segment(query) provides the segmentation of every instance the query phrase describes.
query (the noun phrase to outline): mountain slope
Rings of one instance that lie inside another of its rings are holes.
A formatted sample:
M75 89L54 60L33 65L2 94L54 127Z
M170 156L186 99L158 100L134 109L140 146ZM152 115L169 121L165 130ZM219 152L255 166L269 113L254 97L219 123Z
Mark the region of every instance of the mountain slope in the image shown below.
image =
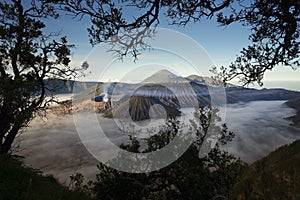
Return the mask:
M286 90L284 89L261 89L261 90L249 88L237 87L234 86L230 87L211 86L212 79L209 78L192 75L186 78L178 76L166 70L161 70L146 78L142 83L136 84L123 83L115 82L111 83L77 82L79 83L70 82L70 88L74 88L74 85L78 85L77 93L73 98L73 104L81 105L81 102L95 100L95 98L102 96L105 94L109 97L117 97L122 96L122 99L111 99L112 105L115 107L122 104L131 97L139 96L137 97L153 98L159 101L160 104L178 109L186 107L193 107L199 104L206 106L211 104L211 100L213 96L214 104L222 105L242 102L259 101L286 100L300 98L300 92ZM139 117L133 117L136 119L144 119L149 118L144 114ZM140 109L134 109L143 113L149 111L143 111ZM60 85L65 83L61 80L59 80ZM111 113L107 112L107 116L112 116ZM77 110L87 110L78 108ZM143 108L143 106L138 106L139 108ZM146 101L145 103L150 103Z
M293 199L300 199L300 140L298 140L289 145L286 145L281 147L264 158L252 164L246 171L242 177L240 182L236 185L232 193L231 198L232 199L244 200L249 199L261 200L270 199L274 200Z
M39 200L41 199L46 200L59 199L63 200L64 199L77 200L90 199L84 194L79 192L71 191L66 187L60 184L52 177L45 177L41 175L36 171L32 169L24 167L21 162L13 159L7 156L1 155L0 158L0 199L7 200L23 199L34 200Z
M48 89L47 93L59 94L76 93L83 91L98 84L97 82L83 82L70 80L56 79L46 79L45 82L46 88L50 89L50 92ZM74 92L73 90L74 88Z
M164 69L165 70L161 70L155 73L142 81L142 83L184 83L189 82L188 80L182 77L176 75L169 71Z
M157 99L153 97L137 96L133 96L125 102L116 108L112 110L113 117L119 118L130 117L134 121L139 121L146 120L152 118L173 118L179 115L180 115L180 111L176 108L172 106L169 106L163 103ZM111 115L107 114L105 115L109 116Z
M191 82L195 82L199 84L202 84L212 86L223 86L223 82L218 82L213 79L214 78L201 76L195 75L191 75L185 78ZM231 84L227 84L226 87L233 87L236 85Z
M263 100L261 101L276 100L288 100L298 98L300 97L300 92L285 90L287 89L280 89L282 88L274 89L262 89L260 90L251 88L231 87L229 88L225 88L226 93L227 97L227 102L230 103L245 102L254 101L258 101Z
M297 111L296 115L294 116L289 117L288 119L292 121L295 126L300 127L300 98L296 99L293 99L286 102L285 104L294 109Z

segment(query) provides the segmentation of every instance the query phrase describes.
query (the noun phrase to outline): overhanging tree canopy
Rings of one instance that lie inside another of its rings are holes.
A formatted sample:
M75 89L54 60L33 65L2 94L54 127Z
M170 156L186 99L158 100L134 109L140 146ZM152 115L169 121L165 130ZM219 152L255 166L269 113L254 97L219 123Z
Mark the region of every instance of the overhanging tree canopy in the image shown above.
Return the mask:
M158 0L123 0L118 2L110 0L90 0L82 1L74 0L66 1L62 0L61 2L63 9L74 14L76 16L82 17L86 15L90 17L92 25L88 30L90 38L90 42L94 45L107 40L111 37L124 32L130 33L130 36L126 35L112 40L121 44L124 48L116 52L123 56L130 52L136 57L138 54L138 49L148 47L143 42L143 37L148 36L153 36L152 32L147 31L147 27L157 26L161 15L165 15L170 20L170 24L184 26L188 23L193 22L198 22L202 19L216 17L219 23L226 26L234 22L238 22L245 26L250 28L251 32L249 38L252 44L247 47L243 48L236 60L228 67L221 67L220 71L215 67L212 71L226 82L235 78L239 78L242 83L247 84L257 81L260 85L265 72L272 69L279 64L290 66L294 69L298 68L300 52L299 48L300 20L300 2L297 0L255 0L250 2L242 0ZM124 10L129 6L138 10L141 14L137 16L135 12L130 18L126 17Z
M75 74L76 70L69 67L70 59L70 48L73 46L68 44L65 37L55 40L57 34L53 33L46 35L42 32L45 25L40 19L44 17L58 17L52 4L44 1L31 1L31 4L24 6L24 1L18 0L0 2L0 153L8 153L15 138L30 121L36 113L46 107L51 98L46 101L47 90L52 90L45 83L46 79L60 77L64 78Z

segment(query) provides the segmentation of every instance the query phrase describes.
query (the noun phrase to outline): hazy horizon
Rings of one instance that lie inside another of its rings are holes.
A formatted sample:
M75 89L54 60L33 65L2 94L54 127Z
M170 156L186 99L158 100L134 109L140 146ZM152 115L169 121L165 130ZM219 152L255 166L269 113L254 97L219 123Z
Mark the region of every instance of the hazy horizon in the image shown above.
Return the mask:
M259 86L255 84L247 86L250 88L261 89L267 88L268 89L270 89L281 88L294 91L299 91L300 93L300 80L298 81L288 81L278 80L274 80L272 81L263 81L263 86ZM101 82L105 83L118 82L120 82L116 80L114 81L104 81L106 82L101 81L89 80L79 81L81 82ZM120 83L124 83L135 84L140 82L129 82L123 81ZM239 86L237 83L231 83L233 84ZM185 76L184 78L188 77L189 76ZM189 75L190 76L194 74ZM208 77L210 76L205 76ZM228 82L230 83L232 82Z
M262 82L265 84L261 87L257 86L253 88L261 89L264 88L282 88L290 90L299 91L300 93L300 80L298 81L287 81L277 80L279 81L273 80L275 81L266 81Z

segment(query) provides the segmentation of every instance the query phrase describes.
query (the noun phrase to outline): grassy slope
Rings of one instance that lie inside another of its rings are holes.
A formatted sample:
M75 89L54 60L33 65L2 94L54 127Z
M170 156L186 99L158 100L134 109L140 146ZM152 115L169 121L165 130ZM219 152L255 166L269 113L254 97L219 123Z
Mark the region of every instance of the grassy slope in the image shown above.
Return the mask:
M275 200L296 199L300 199L300 139L291 144L283 146L278 149L270 154L266 157L256 162L249 167L246 172L242 177L240 182L236 185L234 190L232 194L232 199L246 200L251 199L261 200L270 199Z
M76 200L88 199L84 194L77 192L70 191L65 187L59 184L54 178L50 177L46 177L42 176L37 172L32 169L26 168L22 165L22 163L6 156L0 156L0 200L16 200L20 199L37 200L43 199L44 200L61 200L65 199Z

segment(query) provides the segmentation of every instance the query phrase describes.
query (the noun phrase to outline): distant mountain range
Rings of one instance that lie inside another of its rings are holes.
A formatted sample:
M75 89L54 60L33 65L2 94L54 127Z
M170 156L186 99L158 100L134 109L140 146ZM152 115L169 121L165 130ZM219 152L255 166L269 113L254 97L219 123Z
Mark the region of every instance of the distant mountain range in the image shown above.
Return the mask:
M178 76L166 70L161 70L147 78L139 84L119 83L114 82L110 83L82 82L75 83L80 87L76 87L77 92L82 92L86 95L91 95L86 98L92 98L93 96L102 95L104 86L109 94L110 95L119 95L123 92L128 99L131 95L142 96L150 96L165 100L171 98L179 98L179 101L182 102L182 106L187 106L192 102L191 97L196 95L198 102L204 104L209 104L210 100L210 90L217 91L222 87L218 86L215 86L212 79L207 77L201 77L196 75L192 75L186 78ZM280 88L276 89L259 89L247 88L230 85L225 88L227 104L228 103L246 102L260 100L288 100L298 98L300 98L300 92L292 91ZM73 88L74 82L70 82L71 88ZM67 92L70 90L60 90L59 93L63 91ZM171 89L166 90L166 88L172 88ZM89 88L86 91L85 88Z
M102 84L104 83L92 82L83 82L71 80L55 79L48 79L44 81L47 89L47 93L50 94L67 94L78 93L82 91L95 86L98 84ZM73 90L74 88L74 92Z
M132 117L136 120L142 120L147 118L149 111L149 106L154 102L164 105L165 109L171 107L176 110L182 107L192 107L198 104L207 105L211 105L211 97L212 93L216 102L221 104L225 103L232 104L230 103L247 102L261 100L288 100L300 98L300 92L285 90L287 89L257 89L245 88L232 85L223 88L212 79L207 77L202 77L195 75L184 77L178 76L166 70L161 70L150 76L140 83L136 84L114 82L110 83L84 82L79 82L59 80L52 80L48 83L59 85L60 89L55 93L60 94L73 92L77 94L75 99L80 102L89 99L91 100L102 101L105 94L107 96L113 109L120 109L124 103L130 101L130 104L139 104L137 105L130 105L130 109L133 110L132 116L136 116L135 112L139 113L137 117ZM226 94L224 101L221 100L224 98L224 90ZM142 97L147 98L147 100L141 100ZM133 101L132 99L138 99L138 101ZM147 104L142 106L143 102Z
M184 77L178 76L172 73L167 70L160 70L144 80L140 83L140 85L151 84L161 84L166 83L170 84L187 83L195 83L205 85L212 86L216 85L216 81L209 77L204 77L196 75L191 75L187 77ZM85 82L81 81L66 80L60 79L47 79L46 82L47 88L51 88L55 94L57 94L78 93L88 88L90 88L97 85L98 84L105 84L102 82L93 82L95 81L89 82L90 81ZM117 83L115 82L111 83L108 83L114 85ZM119 83L117 84L125 84L126 86L126 83ZM230 86L234 86L231 84L227 85ZM75 91L72 90L75 89ZM134 85L136 84L131 84Z

